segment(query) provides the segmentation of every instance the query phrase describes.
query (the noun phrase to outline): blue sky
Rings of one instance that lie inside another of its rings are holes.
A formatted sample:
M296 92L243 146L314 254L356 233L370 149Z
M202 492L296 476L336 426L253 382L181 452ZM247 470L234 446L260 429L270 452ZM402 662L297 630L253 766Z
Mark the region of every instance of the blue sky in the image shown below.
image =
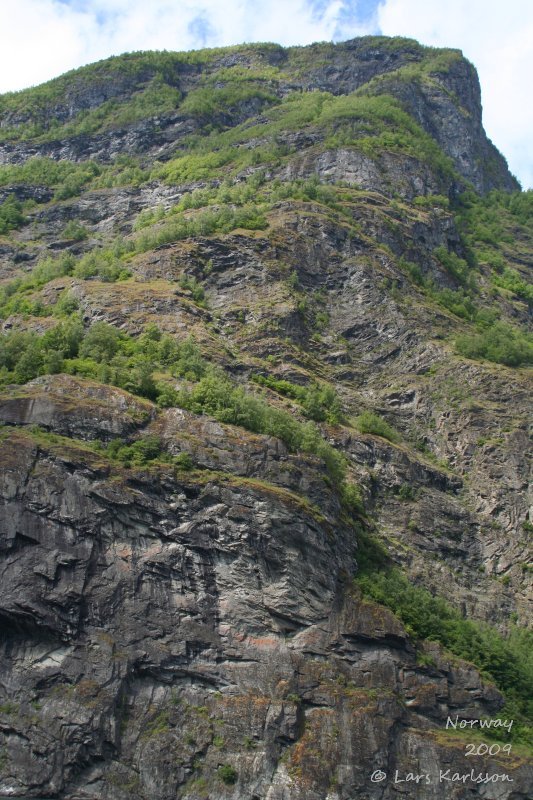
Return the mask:
M375 33L409 36L429 45L460 48L477 67L481 81L485 128L525 187L533 187L533 107L530 84L533 73L533 0L415 0L0 0L0 91L11 91L40 83L73 68L111 55L129 51L153 49L182 50L255 41L273 41L285 45L348 39L355 36Z

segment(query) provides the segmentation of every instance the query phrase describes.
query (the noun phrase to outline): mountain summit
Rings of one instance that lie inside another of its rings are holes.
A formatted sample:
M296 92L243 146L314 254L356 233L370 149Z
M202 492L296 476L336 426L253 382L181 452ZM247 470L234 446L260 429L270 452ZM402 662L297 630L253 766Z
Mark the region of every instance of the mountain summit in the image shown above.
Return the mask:
M458 50L425 48L413 40L366 37L342 43L287 48L268 43L186 53L133 53L98 62L31 89L0 97L0 740L0 797L76 800L365 800L474 798L528 800L530 786L532 648L528 428L531 410L533 195L521 189L483 130L478 74Z

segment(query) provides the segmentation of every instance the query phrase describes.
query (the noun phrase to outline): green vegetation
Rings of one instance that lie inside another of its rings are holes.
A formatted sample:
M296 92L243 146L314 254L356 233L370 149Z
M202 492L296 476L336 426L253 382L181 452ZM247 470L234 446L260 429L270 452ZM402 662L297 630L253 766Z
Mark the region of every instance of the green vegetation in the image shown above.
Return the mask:
M317 428L312 422L304 423L299 422L288 412L269 406L261 397L248 393L241 386L236 386L222 373L206 367L204 376L189 389L184 389L173 394L167 393L166 402L186 409L198 414L206 413L222 422L240 426L252 432L275 436L283 441L290 451L301 451L315 454L325 461L330 476L339 484L344 484L346 465L344 457L322 438Z
M533 284L527 282L521 277L517 271L511 268L504 267L501 274L496 273L492 277L493 284L510 292L520 298L526 301L529 305L533 305Z
M101 172L101 168L93 161L87 161L76 164L72 162L62 160L58 161L43 157L35 157L20 165L0 165L0 185L27 184L50 187L55 189L55 200L62 200L79 195L84 187L92 181Z
M513 367L529 364L533 364L533 335L525 333L518 328L505 322L497 322L493 324L482 328L476 333L459 336L456 341L456 347L458 352L465 357L475 359L483 358L493 362Z
M180 280L180 286L184 289L190 291L193 299L197 304L205 306L204 297L205 299L205 293L203 288L194 276L189 276L184 274Z
M533 336L515 323L502 319L502 309L500 305L488 303L479 292L473 270L488 270L492 285L531 305L533 301L533 287L517 270L507 266L503 253L505 247L510 247L515 237L533 245L531 234L532 193L516 193L492 192L482 199L470 191L460 197L456 218L465 244L467 261L441 247L435 249L433 255L460 286L456 289L439 289L433 281L425 278L418 265L401 258L398 265L408 274L412 281L423 289L427 296L459 318L475 324L473 330L457 337L455 344L458 353L471 359L483 359L513 367L533 364Z
M399 434L383 419L375 413L369 411L365 411L355 419L356 426L361 433L368 433L380 436L394 443L398 442L400 438Z
M417 491L414 487L407 483L403 483L398 489L397 494L398 498L403 501L412 501L416 499L418 495Z
M56 278L71 274L76 263L75 258L69 254L64 254L58 258L47 257L39 262L29 275L22 278L17 278L0 286L0 317L4 319L14 313L34 313L30 310L23 310L22 306L31 304L26 297L28 293L43 286Z
M105 383L112 383L136 394L154 399L158 396L153 377L154 361L149 336L141 337L136 341L106 323L96 323L86 332L77 316L73 315L48 330L41 337L35 333L14 331L0 336L0 381L2 385L13 383L25 383L40 375L67 372L93 378Z
M342 410L340 401L334 389L330 386L315 384L309 387L300 386L285 380L280 380L268 375L256 375L251 375L251 380L260 385L268 388L286 397L297 400L302 407L305 414L308 418L318 422L327 421L333 424L338 424L342 418Z
M111 282L127 279L131 274L122 258L132 249L127 243L118 239L112 247L92 250L77 260L72 254L65 253L56 258L46 257L38 262L30 274L5 283L0 288L0 318L4 319L13 314L30 314L38 316L47 313L39 300L31 299L31 294L57 278L68 276L84 279L97 277L104 282Z
M218 768L218 775L222 782L228 785L232 785L237 782L238 774L235 768L228 764L224 764Z
M242 387L234 385L224 374L205 361L193 341L189 339L181 343L161 333L155 325L149 326L136 340L104 322L96 322L86 332L75 314L40 336L31 332L13 332L0 336L0 387L14 383L23 384L41 375L65 372L111 384L143 397L157 401L160 406L177 406L198 414L207 414L222 422L240 426L250 431L280 438L292 452L300 451L316 455L324 461L329 475L334 482L347 509L355 513L363 513L360 489L346 480L347 463L344 456L324 440L314 422L301 423L286 411L272 407L259 396L246 392ZM121 443L113 446L112 456L130 463L141 463L145 455L145 444L126 446ZM168 382L171 377L184 378L192 382L191 386L177 390ZM158 383L153 376L156 370L167 375L167 379ZM186 470L189 464L186 456L177 465Z
M516 741L533 744L533 732L527 723L533 718L533 699L530 691L533 680L533 632L514 626L507 638L489 626L463 618L459 612L441 599L430 594L426 589L412 585L396 568L380 572L369 566L360 572L357 582L365 595L391 609L401 620L412 635L421 639L437 641L453 654L473 663L485 675L495 681L506 697L506 705L500 716L515 719L512 735Z
M287 131L313 128L322 134L324 148L353 147L363 151L372 158L378 158L384 150L399 152L427 162L441 175L450 176L453 172L450 159L445 156L436 143L403 109L394 97L383 95L376 97L353 94L336 96L326 92L315 91L291 94L268 111L268 121L253 125L245 123L229 130L190 138L186 144L186 152L163 164L155 167L152 176L174 183L219 177L224 167L226 173L233 174L250 166L279 164L291 151L277 139ZM253 147L245 146L255 138L270 139L270 144Z
M22 227L26 221L22 209L22 204L18 201L14 195L9 195L5 201L0 204L0 235L6 234L8 231Z
M263 229L267 227L267 222L260 207L251 204L242 208L234 209L224 206L216 210L207 210L189 218L181 215L174 221L165 223L149 231L138 234L135 241L136 252L144 252L165 244L196 236L207 236L215 233L227 233L238 228L253 230Z
M118 243L112 248L94 249L85 254L81 259L76 262L70 274L76 278L86 279L94 277L97 277L104 282L113 282L128 279L131 275L122 258L129 248Z
M159 437L152 435L145 435L131 443L127 443L120 439L114 439L104 448L96 442L96 447L101 450L110 459L118 462L127 468L148 466L157 463L172 464L178 471L187 472L194 468L191 456L187 453L183 452L173 457L166 452L162 441Z
M70 220L64 228L62 235L64 239L70 240L76 242L82 241L86 239L88 235L88 230L83 224L76 220Z
M169 712L164 710L159 713L144 726L141 736L142 739L148 739L168 733L170 729Z
M525 192L513 192L493 191L482 197L472 192L466 192L458 199L456 219L466 246L474 263L488 270L493 286L503 289L530 304L533 302L533 284L506 263L506 254L512 255L518 245L530 249L533 243L532 231L533 213L533 190ZM522 260L520 250L518 259Z
M273 92L268 90L262 81L247 79L241 73L232 73L231 77L226 79L223 86L205 86L197 88L188 95L181 106L180 112L205 120L212 127L218 115L223 115L252 100L258 100L262 104L267 103L272 104L278 99ZM225 70L226 74L231 70Z
M161 51L129 53L113 57L67 73L58 78L36 87L0 96L0 114L14 121L2 127L2 139L33 139L41 142L75 135L92 134L127 125L138 120L172 112L180 105L183 96L177 87L184 66L201 64L206 65L234 51L246 54L258 64L254 71L232 68L220 70L226 86L220 88L220 100L215 93L215 108L225 102L229 105L263 94L271 96L264 81L274 78L277 71L261 61L270 51L280 49L277 45L255 44L246 46L202 50L182 53ZM69 98L74 90L78 95L89 85L98 86L107 99L95 107L80 108L75 117L65 120L65 98ZM204 92L209 89L216 92L216 79L205 81ZM190 101L193 111L200 102L201 96ZM244 89L247 84L251 84L246 95Z

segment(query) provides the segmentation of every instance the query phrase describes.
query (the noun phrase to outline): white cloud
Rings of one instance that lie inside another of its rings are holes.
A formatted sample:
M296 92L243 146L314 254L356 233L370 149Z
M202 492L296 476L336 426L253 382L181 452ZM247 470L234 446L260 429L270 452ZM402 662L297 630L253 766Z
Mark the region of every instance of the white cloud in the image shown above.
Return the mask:
M379 26L385 35L403 35L418 39L422 44L463 49L464 54L477 68L481 82L485 129L490 137L507 158L511 169L519 177L525 188L533 187L533 104L531 100L531 81L533 74L533 3L529 0L508 0L505 4L498 0L402 0L384 0L378 11Z
M256 41L273 41L284 45L305 44L321 40L333 40L341 28L343 39L369 32L369 25L359 25L356 21L354 0L325 0L313 3L306 0L161 0L60 0L0 0L0 91L14 90L44 81L74 67L112 55L130 51L155 49L184 50L207 46L219 46Z

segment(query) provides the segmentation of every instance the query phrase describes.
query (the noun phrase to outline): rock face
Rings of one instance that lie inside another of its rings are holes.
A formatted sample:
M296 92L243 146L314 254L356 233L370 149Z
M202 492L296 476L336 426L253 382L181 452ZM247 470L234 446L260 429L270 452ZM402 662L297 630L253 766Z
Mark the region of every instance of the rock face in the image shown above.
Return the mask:
M364 38L334 46L233 48L199 55L128 56L67 75L22 101L0 98L0 202L20 202L25 219L0 237L1 310L0 377L0 797L76 800L387 800L403 796L420 800L528 800L533 774L521 747L479 738L449 724L498 718L506 700L491 678L435 642L422 640L389 609L368 598L357 580L378 544L390 564L464 614L505 634L514 619L524 629L530 620L528 437L530 378L527 368L462 357L454 340L493 324L496 307L510 337L528 324L526 277L533 249L530 221L513 216L505 192L519 188L483 131L477 73L456 51L428 51L413 41ZM223 400L197 394L197 362L180 365L192 337L223 386L241 399L239 424L229 424ZM279 421L275 432L247 417L243 391L260 395ZM310 406L317 385L336 392L339 413ZM382 427L366 427L356 419L365 410L380 413ZM476 239L471 207L483 208L483 237ZM53 163L31 161L36 156L58 162L71 176L51 178ZM102 357L85 346L100 324ZM491 202L498 203L500 242L491 228ZM306 434L291 446L289 418ZM359 486L356 503L348 501L346 487ZM253 205L255 217L236 216Z
M452 751L439 738L448 716L466 718L498 712L501 696L466 663L452 663L433 646L431 667L420 665L405 630L390 612L366 601L348 588L347 577L354 570L354 532L339 519L339 510L323 490L316 466L279 451L279 443L261 437L242 442L231 480L222 473L207 474L201 483L162 470L157 476L139 472L118 474L101 457L84 449L36 441L24 429L12 431L2 450L3 653L2 683L21 702L8 704L3 729L8 774L2 784L2 793L110 797L134 796L247 797L348 797L365 790L367 797L393 796L393 789L372 788L369 779L374 769L403 775L413 771L413 760L435 778L453 757L453 768L468 773L470 764L457 744ZM215 444L227 447L233 433L218 425L201 436L210 452L197 457L209 463ZM77 408L69 414L60 404L55 408L60 425L91 435ZM122 399L117 391L102 417L94 421L93 436L109 429ZM527 773L514 770L515 796L526 796ZM430 794L421 786L412 797L450 797L445 783ZM34 405L32 414L20 403L22 421L43 420L43 410ZM219 780L223 764L235 769L235 785ZM180 436L171 419L163 420L170 443ZM301 491L320 504L320 511L298 499ZM199 759L208 778L196 777ZM49 405L45 422L55 424ZM188 431L203 422L191 418ZM486 765L487 770L498 770L498 761ZM330 786L335 775L343 789Z

